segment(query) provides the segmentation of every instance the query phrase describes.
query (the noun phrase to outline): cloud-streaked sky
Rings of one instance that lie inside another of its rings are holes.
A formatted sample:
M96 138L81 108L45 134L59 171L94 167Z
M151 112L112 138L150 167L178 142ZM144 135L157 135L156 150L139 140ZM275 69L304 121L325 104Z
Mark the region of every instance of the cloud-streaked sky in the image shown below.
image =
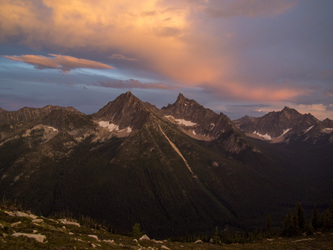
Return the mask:
M333 1L325 0L144 0L140 1L124 0L15 0L0 0L0 107L10 111L26 106L40 107L50 104L73 106L84 113L93 113L120 94L130 90L141 99L161 107L174 102L179 92L218 112L223 112L233 119L245 115L260 116L272 110L279 110L286 106L295 108L304 114L310 112L321 119L333 117L333 31Z

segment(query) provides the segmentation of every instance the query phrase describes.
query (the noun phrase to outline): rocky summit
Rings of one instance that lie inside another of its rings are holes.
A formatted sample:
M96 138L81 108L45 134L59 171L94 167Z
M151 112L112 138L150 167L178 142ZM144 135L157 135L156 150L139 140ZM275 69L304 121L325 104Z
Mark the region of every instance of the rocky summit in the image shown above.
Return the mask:
M333 138L331 133L332 129L332 121L328 119L321 121L310 114L300 114L297 110L286 107L282 110L277 112L270 112L262 117L256 118L246 116L234 121L237 126L250 137L256 138L269 141L273 143L292 143L300 140L315 143L319 141L325 141L332 144Z
M333 176L332 163L332 120L319 121L310 114L303 115L290 108L268 114L261 118L246 117L233 123L225 114L219 114L180 94L175 102L160 109L149 103L143 102L131 93L126 92L109 103L94 114L86 115L70 107L47 106L43 108L24 108L17 111L0 111L0 195L6 199L19 202L23 208L30 209L35 213L46 216L62 213L68 213L77 218L88 216L120 233L128 233L136 223L140 223L145 232L152 237L162 238L173 236L210 232L217 226L223 228L227 225L245 229L261 227L266 223L267 213L280 222L286 208L300 201L308 205L328 203L332 195L333 185L330 180ZM283 136L281 143L268 143ZM253 138L270 138L269 142Z

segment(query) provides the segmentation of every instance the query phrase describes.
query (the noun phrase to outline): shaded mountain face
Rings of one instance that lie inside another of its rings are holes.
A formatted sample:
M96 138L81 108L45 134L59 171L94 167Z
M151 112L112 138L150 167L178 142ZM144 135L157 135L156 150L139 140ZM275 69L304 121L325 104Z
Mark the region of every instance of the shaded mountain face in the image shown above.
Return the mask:
M33 115L16 124L4 122L0 140L0 195L20 201L24 207L28 207L47 215L63 211L70 211L76 215L87 215L106 222L117 230L125 232L138 222L152 235L160 236L167 235L175 235L210 230L215 223L224 224L244 215L242 208L252 195L247 193L246 199L242 199L243 194L239 190L247 192L243 185L248 184L258 191L261 187L246 176L240 184L235 176L251 172L257 175L254 170L249 170L240 160L231 160L216 145L229 146L231 135L224 141L215 140L213 144L205 144L186 135L180 129L167 119L159 114L159 110L151 104L144 103L128 91L108 104L96 113L89 116L63 108L34 111ZM221 127L221 131L216 132L217 138L225 131L233 133L233 126L229 119L224 116L219 116L195 103L198 112L207 112L207 116L211 116L210 121ZM17 113L9 113L8 117L17 117ZM195 121L199 123L199 115Z
M34 138L36 137L31 135L38 135L41 137L39 143L47 142L55 136L62 132L70 133L86 127L90 127L94 126L88 117L72 107L62 107L49 105L43 108L23 108L17 111L4 111L0 113L0 146L19 138ZM31 142L29 142L29 147L32 148Z
M162 116L178 126L186 134L194 139L206 141L223 141L225 149L230 152L239 152L251 146L247 142L245 137L226 115L221 113L219 115L209 109L205 108L194 100L188 99L181 94L180 93L175 103L162 108L160 112Z
M274 143L285 142L291 142L299 140L306 140L315 142L320 137L324 137L328 138L332 127L329 119L322 122L320 121L310 114L301 114L294 109L286 107L281 111L277 112L271 112L263 116L258 118L244 117L235 121L234 121L237 126L249 136L260 139L270 141Z
M108 104L96 113L88 116L70 108L65 108L48 106L42 109L22 110L6 113L0 125L0 196L20 202L22 206L45 215L68 211L75 216L88 216L105 223L118 232L128 233L135 223L140 223L145 232L154 237L165 237L192 233L212 231L217 225L221 227L227 224L248 227L266 223L266 212L277 216L286 214L280 205L293 201L302 199L297 189L301 185L298 181L294 186L289 162L279 158L280 153L248 138L223 114L218 115L194 101L179 95L176 102L160 110L148 103L144 103L128 91ZM331 195L330 191L319 189L321 199ZM321 186L333 190L331 184ZM324 123L329 125L332 121L328 120ZM327 171L326 176L332 176Z
M130 92L126 92L126 93L119 96L114 101L110 102L95 114L93 116L94 119L100 122L107 122L117 127L121 130L122 129L128 128L128 130L135 130L139 129L149 120L151 112L147 106Z

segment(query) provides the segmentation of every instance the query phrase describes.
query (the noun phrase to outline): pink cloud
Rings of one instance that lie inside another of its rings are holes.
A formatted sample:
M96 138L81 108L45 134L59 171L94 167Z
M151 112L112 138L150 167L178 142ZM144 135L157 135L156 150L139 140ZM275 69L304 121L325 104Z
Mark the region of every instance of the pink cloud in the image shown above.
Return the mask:
M309 91L305 89L301 89L299 88L282 86L280 87L274 87L269 85L265 86L261 86L249 85L238 83L230 83L210 85L216 94L222 96L226 96L230 98L234 98L236 99L252 101L271 102L287 101L291 101L300 96L309 95Z
M13 60L18 61L24 62L35 66L35 68L40 69L58 69L64 72L68 72L71 70L78 68L102 69L115 69L107 64L105 64L91 60L77 58L75 57L62 55L50 54L51 57L48 57L40 55L32 55L10 56L4 56L5 58Z

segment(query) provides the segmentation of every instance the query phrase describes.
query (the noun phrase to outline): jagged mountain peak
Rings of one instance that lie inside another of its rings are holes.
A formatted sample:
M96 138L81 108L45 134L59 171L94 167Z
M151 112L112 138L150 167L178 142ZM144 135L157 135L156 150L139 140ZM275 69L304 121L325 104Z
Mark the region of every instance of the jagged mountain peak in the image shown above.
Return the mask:
M162 111L164 115L170 115L176 118L188 120L190 120L193 122L197 122L202 119L208 116L211 117L216 117L218 115L211 110L204 107L198 103L194 100L186 98L183 94L179 93L179 94L176 101L172 104L168 104L167 107L162 107Z
M192 99L190 99L186 97L181 93L180 92L175 103L173 104L176 105L183 105L187 107L190 107L187 105L193 106L205 108L203 106L196 101Z
M118 96L117 98L112 101L111 101L96 113L95 116L99 116L102 114L107 116L109 114L107 114L110 108L111 109L110 111L111 113L116 105L119 109L126 109L130 106L136 105L134 106L139 106L143 109L145 109L146 108L144 103L138 98L129 91L125 93Z
M186 97L181 93L179 93L177 99L177 100L180 99L186 99Z
M185 96L180 93L177 98L176 102L172 104L168 104L167 107L162 107L161 113L170 121L178 125L182 131L189 136L198 140L211 141L215 140L219 141L223 141L224 149L230 152L238 152L243 150L247 146L248 146L239 130L231 121L227 116L221 113L219 115L210 109L203 106L194 100L186 98Z
M127 92L122 94L117 97L113 101L109 102L106 106L105 105L102 109L106 107L107 106L112 103L116 103L120 106L133 105L144 105L142 101L137 97L134 95L129 91Z
M96 113L92 115L95 120L109 122L109 123L119 127L119 129L129 128L133 129L137 129L141 128L143 124L147 122L150 116L151 112L147 105L129 91L119 96L114 100L110 102Z
M191 100L187 98L181 93L179 93L177 98L176 102L186 101L190 101Z
M189 116L193 116L190 113L196 112L200 110L206 110L204 111L216 114L211 110L204 107L193 99L188 99L181 93L180 92L176 100L173 104L168 104L167 107L162 107L162 110L170 112L171 111L176 115L180 117L185 115Z
M244 132L249 136L257 138L266 140L277 143L282 142L289 142L292 140L296 140L306 134L307 134L307 137L311 135L314 138L320 136L323 128L323 122L321 122L310 113L306 114L301 114L296 109L290 108L286 106L280 111L276 111L270 112L265 115L261 117L256 118L253 120L239 119L235 122L240 128ZM318 129L311 129L315 127L318 127ZM310 131L311 130L311 133L307 133ZM326 130L329 132L331 130Z
M122 94L117 97L118 98L127 100L132 99L136 99L140 100L138 98L129 91L126 91L128 92Z
M332 120L328 118L327 118L321 122L326 123L332 123L333 121L333 120Z
M287 106L286 106L281 110L284 111L291 111L296 109L293 109Z
M286 106L280 111L274 111L270 112L263 116L268 118L275 117L279 119L281 119L283 117L289 119L299 118L299 117L303 115L301 114L296 110L287 106Z
M284 116L285 117L290 120L295 119L296 119L302 116L303 115L299 113L296 109L290 108L286 106L282 110L277 112L279 114L280 118Z

